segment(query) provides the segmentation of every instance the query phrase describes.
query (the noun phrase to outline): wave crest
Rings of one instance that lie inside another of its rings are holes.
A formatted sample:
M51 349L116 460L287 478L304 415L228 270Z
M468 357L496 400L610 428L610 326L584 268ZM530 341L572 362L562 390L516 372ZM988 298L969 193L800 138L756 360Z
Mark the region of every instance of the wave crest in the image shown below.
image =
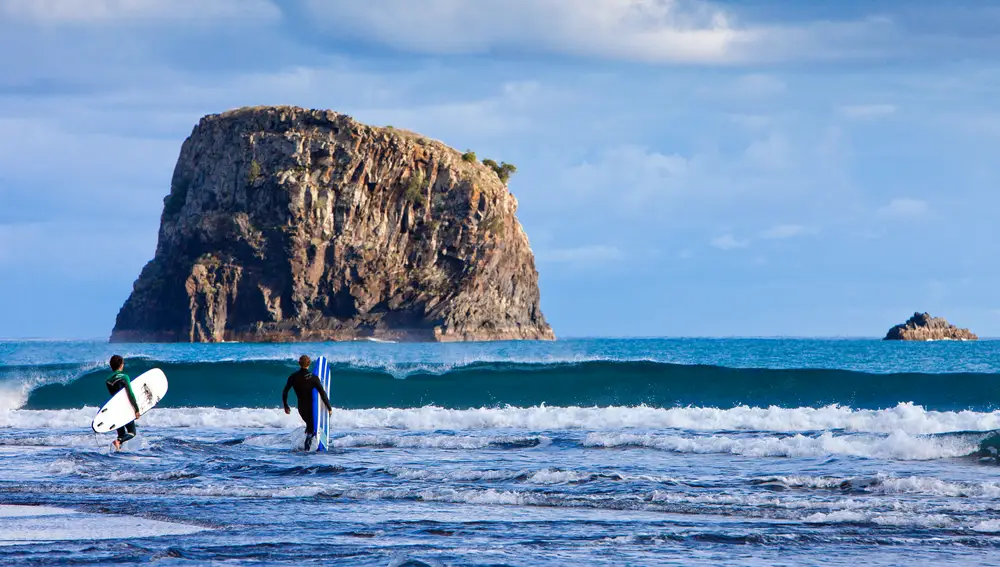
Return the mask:
M735 407L782 408L845 406L862 409L891 408L904 401L937 411L975 410L988 412L1000 398L1000 382L994 374L976 373L930 374L915 373L873 374L844 370L737 368L644 361L589 360L577 362L473 362L455 367L454 363L396 363L379 366L367 361L334 363L331 397L337 407L348 409L437 407L461 410L486 407L580 406L668 408L672 407L731 408ZM293 366L286 361L269 360L201 362L170 362L136 357L128 361L127 368L134 376L155 366L163 369L170 381L170 393L161 403L161 407L271 407L280 404L280 392ZM107 372L92 366L52 365L24 367L0 367L0 387L15 385L9 393L0 388L1 408L66 409L103 404L107 396L102 384Z

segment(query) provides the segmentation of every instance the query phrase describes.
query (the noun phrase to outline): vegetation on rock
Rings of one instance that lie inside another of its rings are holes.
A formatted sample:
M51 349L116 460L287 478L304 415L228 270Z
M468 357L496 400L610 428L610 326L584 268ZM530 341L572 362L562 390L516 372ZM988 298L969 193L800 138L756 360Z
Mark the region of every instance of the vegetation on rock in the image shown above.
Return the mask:
M507 184L511 175L517 171L516 166L503 162L499 164L491 159L484 159L482 163L493 170L499 178L504 184Z

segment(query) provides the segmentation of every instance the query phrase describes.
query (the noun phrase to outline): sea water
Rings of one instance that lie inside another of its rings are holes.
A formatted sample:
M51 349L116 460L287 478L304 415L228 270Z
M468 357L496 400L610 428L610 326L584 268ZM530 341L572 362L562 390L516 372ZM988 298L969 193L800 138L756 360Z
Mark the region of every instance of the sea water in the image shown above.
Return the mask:
M541 343L414 345L358 342L284 345L110 345L99 342L0 342L0 565L200 564L435 565L799 565L1000 564L1000 466L976 454L979 442L1000 424L1000 342L887 343L875 340L584 339ZM113 435L94 435L89 422L106 397L107 359L122 353L130 376L159 366L171 382L165 399L138 422L139 436L118 453L108 451ZM302 353L332 361L331 452L300 452L304 436L300 419L281 410L281 389Z

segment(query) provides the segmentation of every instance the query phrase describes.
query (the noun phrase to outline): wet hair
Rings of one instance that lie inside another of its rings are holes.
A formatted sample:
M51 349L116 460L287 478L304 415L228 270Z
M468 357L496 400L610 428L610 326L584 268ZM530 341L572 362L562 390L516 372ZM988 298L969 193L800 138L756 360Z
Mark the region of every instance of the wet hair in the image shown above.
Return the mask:
M299 363L300 367L304 369L308 368L309 365L311 361L308 355L302 355L299 359Z
M124 361L122 357L116 354L112 356L109 363L112 370L117 371L122 369L124 365Z

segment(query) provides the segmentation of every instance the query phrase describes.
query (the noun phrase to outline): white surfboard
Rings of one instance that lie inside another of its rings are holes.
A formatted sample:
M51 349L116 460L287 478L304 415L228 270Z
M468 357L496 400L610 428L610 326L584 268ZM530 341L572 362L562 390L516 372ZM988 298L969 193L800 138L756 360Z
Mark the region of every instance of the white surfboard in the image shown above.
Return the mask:
M92 427L95 432L102 433L113 431L135 420L135 411L130 402L126 388L122 389L115 394L98 412L93 421ZM139 407L140 415L144 414L157 404L167 392L168 384L165 374L159 368L154 368L131 380L132 389Z
M326 407L323 403L318 391L313 390L312 399L313 414L317 432L317 441L316 450L322 452L327 451L329 442L329 414ZM324 389L329 399L333 397L330 388L331 377L329 365L326 357L320 356L314 362L311 369L312 373L317 376Z

